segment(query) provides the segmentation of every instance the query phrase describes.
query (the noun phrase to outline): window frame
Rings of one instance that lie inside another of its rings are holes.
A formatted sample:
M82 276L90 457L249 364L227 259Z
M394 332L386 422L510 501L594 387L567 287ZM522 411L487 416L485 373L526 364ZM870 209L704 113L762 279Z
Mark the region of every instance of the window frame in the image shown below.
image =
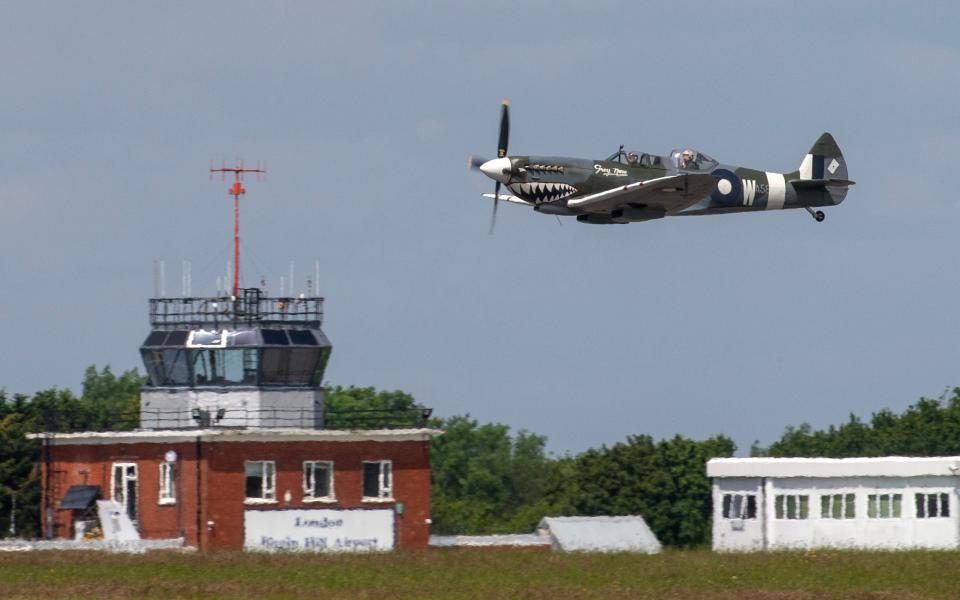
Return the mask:
M867 519L902 519L903 497L902 492L876 492L867 496ZM890 514L883 514L883 501L886 496L887 500L887 512Z
M830 493L820 494L820 513L819 518L825 520L851 520L856 519L856 494L851 492L841 492L837 493Z
M950 518L950 494L947 492L916 492L914 496L915 502L915 506L916 518L925 520L930 519ZM930 500L933 500L936 514L929 514Z
M393 471L392 460L386 459L380 460L368 460L362 462L361 479L361 496L362 502L390 502L395 501L393 494ZM378 496L369 496L365 495L365 472L367 464L375 464L379 465L378 481Z
M276 461L272 460L244 460L244 504L254 505L257 504L277 504L276 489ZM261 464L261 496L257 497L253 497L247 496L247 490L246 481L250 476L247 472L247 466L254 464ZM269 465L269 477L267 474L267 465Z
M721 515L724 520L753 520L757 519L757 494L745 492L724 492L721 501ZM740 510L735 512L735 509L739 506ZM737 501L739 498L739 505Z
M777 520L810 520L809 494L776 494L774 500L774 518Z
M176 472L174 462L164 461L159 463L158 505L172 505L176 504Z
M137 523L139 519L140 513L138 505L140 498L140 492L139 469L138 464L134 462L113 462L111 468L111 490L110 499L120 504L127 515L131 517L132 522ZM134 489L133 513L131 516L130 500L127 494L127 489L126 482L133 481ZM117 468L121 469L121 491L120 498L117 497ZM127 472L130 467L134 470L132 478Z
M312 502L321 502L332 503L336 502L336 495L334 485L334 462L330 460L311 460L307 461L303 461L303 502L307 503ZM327 468L327 480L328 494L324 496L319 496L315 495L316 487L316 467L321 464ZM310 469L312 484L313 482L312 490L308 485L308 469Z

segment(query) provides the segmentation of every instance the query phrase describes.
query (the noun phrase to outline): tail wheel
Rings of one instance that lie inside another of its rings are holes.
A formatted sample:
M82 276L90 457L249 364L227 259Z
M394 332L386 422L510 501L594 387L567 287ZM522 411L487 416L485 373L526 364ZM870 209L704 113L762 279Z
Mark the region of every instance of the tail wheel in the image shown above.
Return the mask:
M814 213L814 217L817 222L821 222L825 220L825 215L823 211L819 211L819 210Z

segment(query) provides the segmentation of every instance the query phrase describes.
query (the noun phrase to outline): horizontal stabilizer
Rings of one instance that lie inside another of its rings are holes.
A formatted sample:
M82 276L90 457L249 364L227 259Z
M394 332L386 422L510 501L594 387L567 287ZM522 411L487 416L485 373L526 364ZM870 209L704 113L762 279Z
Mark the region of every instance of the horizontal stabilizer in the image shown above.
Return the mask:
M831 179L807 179L793 180L790 182L795 188L802 189L811 189L831 187L847 187L855 184L855 182L850 180L830 178Z

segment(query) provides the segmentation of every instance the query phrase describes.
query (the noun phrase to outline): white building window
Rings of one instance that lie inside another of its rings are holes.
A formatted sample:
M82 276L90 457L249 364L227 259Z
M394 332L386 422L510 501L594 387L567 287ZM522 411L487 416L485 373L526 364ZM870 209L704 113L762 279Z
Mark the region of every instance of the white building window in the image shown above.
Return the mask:
M868 495L868 505L867 516L870 518L900 518L902 510L902 494L897 493L893 494L874 494Z
M112 499L122 505L122 506L132 521L136 521L138 517L137 506L138 482L138 472L136 463L114 463L112 475Z
M820 495L821 505L820 519L851 519L855 518L855 494L850 493L846 494Z
M305 461L303 464L304 474L303 483L304 497L304 501L335 501L333 482L333 463L329 461Z
M275 472L275 461L245 461L245 495L247 503L275 502L276 473Z
M159 504L163 505L176 504L175 480L174 463L170 462L161 462L159 466Z
M757 503L755 494L742 494L728 493L723 495L723 518L728 519L757 519Z
M916 507L916 514L917 518L930 518L949 517L949 495L946 493L930 493L932 494L915 493Z
M800 495L790 494L788 495L777 495L775 498L775 515L776 519L809 519L809 495Z
M374 500L392 500L392 462L388 460L380 461L368 461L363 463L362 484L363 488L362 492L363 500L367 501Z

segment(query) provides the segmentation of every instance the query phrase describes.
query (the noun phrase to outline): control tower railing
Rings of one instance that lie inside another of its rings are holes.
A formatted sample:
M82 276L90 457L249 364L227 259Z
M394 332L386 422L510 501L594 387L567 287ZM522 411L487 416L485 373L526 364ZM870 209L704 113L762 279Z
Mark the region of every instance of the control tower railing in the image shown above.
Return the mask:
M206 410L198 408L191 411L155 410L91 413L91 411L47 408L40 411L27 427L30 432L67 433L89 431L99 432L164 429L181 429L185 430L217 428L230 429L314 429L315 413L305 409L278 409L248 410L234 409ZM407 408L389 409L352 409L323 411L323 429L344 430L395 429L431 427L432 409L420 406Z
M257 288L240 289L240 296L156 298L149 299L149 316L152 329L178 329L208 327L216 328L229 325L292 326L320 328L323 316L323 297L267 297Z

